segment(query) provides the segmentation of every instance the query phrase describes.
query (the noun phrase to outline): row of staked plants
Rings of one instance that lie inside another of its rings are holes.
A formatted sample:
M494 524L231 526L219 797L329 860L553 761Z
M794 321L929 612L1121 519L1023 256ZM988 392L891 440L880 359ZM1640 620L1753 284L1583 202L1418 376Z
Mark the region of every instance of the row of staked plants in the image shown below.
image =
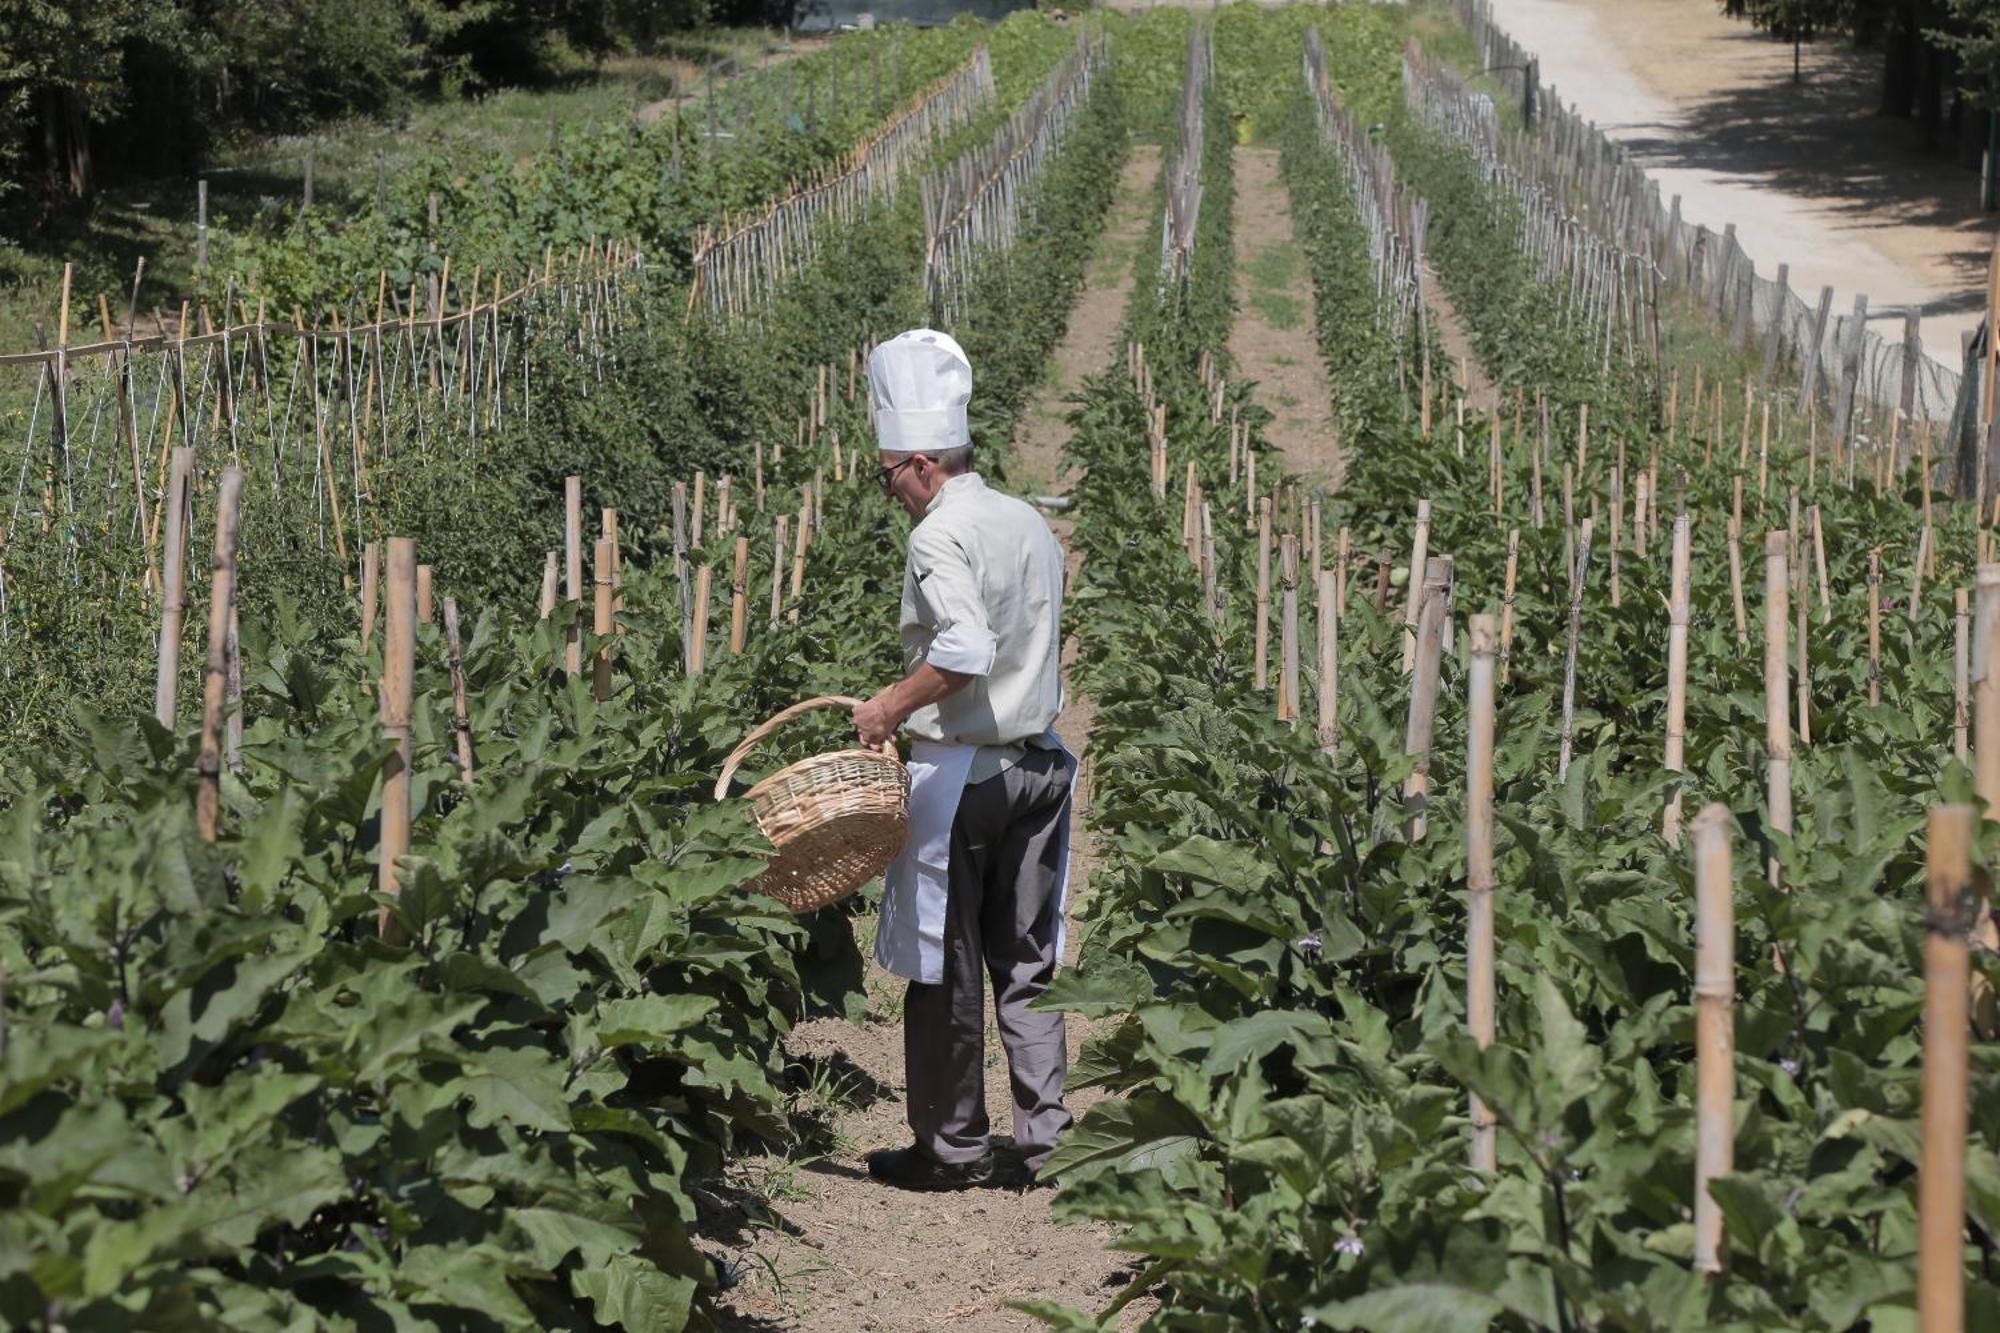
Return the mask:
M445 412L437 394L406 388L378 405L365 383L347 382L375 419L357 447L370 450L365 488L352 477L347 403L263 402L240 386L241 421L225 430L207 419L219 396L220 371L204 387L190 351L187 397L201 409L193 532L212 531L216 477L232 462L245 464L250 478L243 533L245 637L287 615L324 644L352 631L361 548L395 534L415 538L438 583L468 607L533 604L546 549L559 543L563 478L581 476L586 510L618 508L628 554L643 560L669 548L672 486L733 473L739 497L750 489L753 450L787 445L818 364L844 370L858 343L902 319L900 278L922 259L914 189L852 228L844 264L803 275L782 308L755 327L686 319L687 293L670 264L653 262L619 289L620 335L583 341L572 313L538 308L524 333L510 334L496 422L465 432L461 406ZM75 430L74 527L41 536L24 516L0 560L5 596L4 673L0 673L0 754L44 749L68 728L74 700L117 715L147 707L160 622L159 596L144 595L142 535L125 533L132 492L109 459L118 419L100 383L85 437L84 389L71 389ZM1069 49L1074 32L1032 14L990 30L998 103L962 136L987 135ZM365 507L344 495L346 562L339 558L323 476L365 495ZM199 693L200 627L190 615L180 696ZM187 605L206 605L207 560L189 559ZM328 267L327 280L373 288L379 250L361 274ZM968 53L985 29L951 32ZM963 142L938 144L936 160L947 160ZM322 430L323 466L314 457L314 431ZM273 342L271 357L288 355L289 343Z
M1077 414L1084 682L1097 702L1092 820L1100 848L1081 965L1058 982L1056 1003L1111 1023L1076 1063L1076 1081L1123 1094L1093 1106L1053 1160L1063 1215L1116 1222L1145 1267L1109 1312L1036 1311L1059 1328L1111 1327L1117 1307L1158 1290L1157 1328L1574 1329L1905 1327L1913 1325L1923 919L1922 816L1936 802L1971 799L1971 774L1953 757L1950 587L1970 581L1973 538L1967 519L1938 505L1937 565L1921 603L1909 598L1920 499L1914 477L1880 498L1783 449L1760 496L1755 453L1740 467L1738 426L1666 429L1663 389L1630 367L1604 372L1562 336L1507 217L1463 153L1402 118L1392 63L1410 15L1353 5L1318 13L1334 82L1365 123L1383 123L1402 179L1432 202L1431 261L1507 396L1502 404L1503 512L1488 489L1488 413L1424 437L1396 348L1374 332L1375 285L1348 180L1318 144L1302 96L1282 131L1286 183L1312 269L1317 329L1347 456L1342 489L1325 497L1325 533L1404 561L1419 500L1432 502L1431 554L1455 559L1457 630L1446 655L1421 838L1406 809L1402 586L1379 614L1362 564L1341 621L1338 750L1283 722L1250 679L1254 544L1227 476L1227 428L1211 425L1194 358L1226 340L1226 307L1156 305L1142 280L1129 321L1167 406L1171 476L1194 460L1215 503L1227 606L1218 628L1174 527L1180 494L1154 499L1142 458L1141 402L1121 366L1093 381ZM1693 1273L1693 926L1691 861L1661 836L1662 808L1677 786L1688 814L1715 800L1730 809L1736 880L1736 1170L1710 1187L1726 1218L1729 1270ZM1762 634L1762 532L1788 529L1791 487L1822 511L1828 603L1806 582L1812 743L1794 742L1794 831L1774 830L1766 810L1763 677L1735 627L1724 532L1736 481L1744 478L1748 632ZM1496 748L1498 1040L1481 1051L1465 1028L1465 615L1501 610L1507 539L1518 530L1521 566ZM1664 770L1667 541L1622 546L1620 606L1609 605L1607 480L1622 446L1629 475L1659 450L1665 532L1684 505L1694 533L1686 776ZM1986 1013L1973 1052L1966 1262L1969 1325L2000 1325L1993 1260L2000 1223L2000 1065ZM1574 763L1556 777L1569 586L1559 476L1575 471L1578 520L1600 501L1579 640ZM1544 522L1528 512L1538 422L1515 434L1512 390L1551 400ZM1877 545L1894 581L1882 594L1881 704L1868 702L1867 556ZM1499 1115L1498 1171L1474 1173L1468 1155L1470 1093ZM1227 243L1198 249L1195 286L1227 292ZM1220 172L1203 200L1205 227L1229 206ZM1578 446L1581 404L1591 404L1588 456Z
M616 634L596 636L582 605L535 620L528 599L472 604L464 660L476 770L468 783L457 767L446 651L436 627L420 626L412 753L414 828L397 895L376 893L380 772L392 751L375 724L380 650L278 601L245 607L247 722L241 772L224 774L220 839L197 836L188 744L147 720L79 709L75 745L5 768L0 800L0 1321L27 1329L708 1327L718 1272L697 1241L696 1203L732 1155L782 1148L799 1132L782 1038L799 1017L857 1005L861 970L847 907L796 920L753 890L766 851L740 804L708 800L724 755L755 722L810 694L866 692L898 670L893 611L904 520L869 483L872 467L833 469L824 445L772 463L772 514L824 472L824 524L808 550L805 592L772 622L761 590L781 552L743 491L753 595L746 651L728 653L728 597L715 599L703 674L685 673L680 582L670 557L643 543L631 553ZM1060 329L1125 148L1114 83L1104 80L1038 187L1024 245L992 261L975 302L1043 332L982 344L982 383L999 401L979 423L983 441L999 440ZM877 218L765 315L769 373L794 387L742 407L788 418L802 409L811 368L865 335L921 320L921 223L913 204ZM836 741L843 724L792 728L752 758L743 780ZM568 635L612 666L609 698L561 669ZM867 439L865 403L839 392L825 434ZM690 558L722 572L735 538L724 533ZM408 943L377 937L384 908ZM749 333L712 333L716 346L750 346ZM1072 38L1050 25L1049 64ZM645 382L619 387L640 410Z

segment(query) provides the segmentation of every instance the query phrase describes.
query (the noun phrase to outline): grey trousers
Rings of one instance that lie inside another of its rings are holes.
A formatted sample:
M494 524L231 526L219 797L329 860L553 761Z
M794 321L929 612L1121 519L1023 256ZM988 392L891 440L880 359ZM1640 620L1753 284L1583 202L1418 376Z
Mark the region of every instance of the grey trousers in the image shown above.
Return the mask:
M965 788L952 832L941 983L910 983L904 1012L908 1118L919 1149L941 1162L970 1162L987 1151L989 1131L983 1079L985 992L989 976L996 999L997 1024L1010 1069L1014 1140L1030 1166L1040 1166L1072 1119L1060 1100L1067 1072L1064 1015L1027 1007L1047 987L1056 967L1060 836L1070 812L1071 763L1065 753L1031 749L1013 769Z

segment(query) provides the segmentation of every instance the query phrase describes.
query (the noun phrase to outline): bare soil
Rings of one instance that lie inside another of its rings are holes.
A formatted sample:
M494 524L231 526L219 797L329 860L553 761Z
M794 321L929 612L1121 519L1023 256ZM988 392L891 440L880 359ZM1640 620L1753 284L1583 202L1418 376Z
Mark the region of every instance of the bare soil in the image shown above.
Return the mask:
M788 1047L795 1056L841 1069L849 1093L833 1117L833 1148L822 1156L747 1161L733 1169L728 1195L711 1199L705 1237L744 1276L724 1298L724 1329L880 1333L1011 1333L1043 1327L1039 1321L1005 1306L1009 1300L1048 1299L1091 1312L1106 1305L1138 1271L1132 1259L1107 1248L1117 1231L1107 1226L1061 1226L1050 1216L1051 1190L992 1189L933 1195L901 1193L868 1179L865 1153L910 1141L903 1106L902 982L869 963L869 1008L862 1023L817 1019L796 1029ZM1045 381L1024 416L1014 455L1016 488L1043 494L1065 490L1062 450L1071 433L1063 416L1084 374L1110 364L1132 278L1134 248L1148 237L1159 151L1140 144L1126 164L1111 217L1089 266L1086 284ZM1083 763L1072 818L1074 858L1069 910L1088 893L1093 854L1084 831L1091 786L1091 700L1071 690L1056 728ZM988 1110L996 1129L1011 1124L1005 1061L989 1013L986 1072ZM1073 1060L1094 1026L1072 1017L1067 1030ZM1083 1091L1066 1099L1078 1115L1102 1094ZM1122 1327L1136 1327L1151 1303L1128 1306ZM1069 521L1058 516L1051 524L1068 546ZM1066 950L1073 963L1078 942L1072 929Z
M1474 349L1468 332L1448 293L1434 275L1426 274L1423 290L1430 317L1450 364L1448 372L1457 384L1469 411L1485 411L1499 405L1499 391Z
M1682 194L1684 217L1718 230L1733 221L1744 249L1767 277L1788 262L1792 288L1814 301L1822 284L1836 288L1835 310L1850 308L1854 293L1867 293L1872 307L1915 302L1924 308L1924 344L1948 364L1956 364L1959 332L1977 325L1994 223L1978 209L1978 174L1921 145L1915 124L1874 113L1879 90L1877 57L1825 42L1803 48L1800 83L1792 83L1792 49L1696 0L1495 0L1497 21L1541 60L1544 81L1612 136L1627 143L1659 181L1664 198ZM1901 339L1900 325L1886 320L1873 328L1892 342Z
M1309 480L1337 487L1342 469L1341 451L1331 414L1331 401L1318 349L1310 280L1294 230L1275 148L1246 146L1235 149L1234 239L1236 248L1237 313L1228 348L1238 376L1255 382L1254 400L1273 415L1264 435L1281 452L1287 469Z

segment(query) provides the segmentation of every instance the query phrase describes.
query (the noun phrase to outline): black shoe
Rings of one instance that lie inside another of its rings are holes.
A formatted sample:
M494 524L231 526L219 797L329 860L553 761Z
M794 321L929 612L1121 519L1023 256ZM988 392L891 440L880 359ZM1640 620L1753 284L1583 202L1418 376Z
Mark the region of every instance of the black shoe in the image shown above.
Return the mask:
M868 1172L872 1178L897 1188L916 1191L943 1192L988 1186L996 1183L997 1173L995 1158L990 1151L971 1161L963 1163L947 1163L934 1160L913 1147L873 1151L867 1155Z

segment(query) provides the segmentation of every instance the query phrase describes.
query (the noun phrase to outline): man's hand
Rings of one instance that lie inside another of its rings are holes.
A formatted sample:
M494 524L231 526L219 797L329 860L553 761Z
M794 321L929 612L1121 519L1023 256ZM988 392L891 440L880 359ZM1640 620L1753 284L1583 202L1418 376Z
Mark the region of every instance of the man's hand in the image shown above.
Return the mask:
M861 744L877 750L893 737L910 715L919 709L940 701L968 685L972 676L935 667L926 662L920 664L904 679L883 689L871 699L854 707L852 715Z
M896 712L892 698L897 688L892 686L877 694L874 698L856 705L851 712L861 745L869 749L879 749L895 735L906 716Z

